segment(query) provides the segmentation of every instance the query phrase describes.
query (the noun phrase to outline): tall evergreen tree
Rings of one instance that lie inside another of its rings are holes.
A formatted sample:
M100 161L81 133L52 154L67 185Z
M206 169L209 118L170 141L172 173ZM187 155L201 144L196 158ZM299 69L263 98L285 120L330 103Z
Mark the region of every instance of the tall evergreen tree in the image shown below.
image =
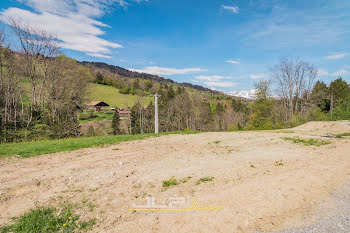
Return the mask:
M340 76L339 78L331 82L329 87L330 93L331 97L332 96L334 103L334 107L336 107L342 105L345 100L346 100L349 95L350 97L350 88L346 81L344 81Z
M132 134L140 134L141 132L140 117L140 107L141 107L140 103L138 103L134 105L131 110L131 130Z
M318 107L324 112L328 112L330 107L330 101L329 90L326 84L322 81L317 81L312 91L311 98L313 103Z

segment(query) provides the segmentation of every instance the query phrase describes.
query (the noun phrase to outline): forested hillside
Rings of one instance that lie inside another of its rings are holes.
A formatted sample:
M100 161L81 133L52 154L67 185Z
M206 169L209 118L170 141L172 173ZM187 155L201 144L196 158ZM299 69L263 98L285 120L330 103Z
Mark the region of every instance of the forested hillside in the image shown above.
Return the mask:
M159 83L167 85L171 84L175 84L195 89L201 91L206 91L211 93L220 94L220 92L219 91L211 90L211 89L189 83L177 83L174 81L170 79L166 79L160 76L143 73L134 72L118 66L115 66L104 63L98 62L90 62L84 61L82 62L78 62L81 64L88 67L92 68L96 68L116 74L121 77L123 77L131 79L141 79L159 82Z

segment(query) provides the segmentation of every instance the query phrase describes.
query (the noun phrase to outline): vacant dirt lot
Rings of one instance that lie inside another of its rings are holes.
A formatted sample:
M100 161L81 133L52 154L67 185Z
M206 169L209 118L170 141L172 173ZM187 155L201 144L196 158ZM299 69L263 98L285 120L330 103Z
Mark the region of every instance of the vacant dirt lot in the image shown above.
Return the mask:
M89 201L92 207L81 215L89 218L95 217L97 221L93 232L243 232L268 231L299 225L305 217L312 217L311 212L328 198L331 193L350 180L350 137L342 138L323 138L319 136L333 133L350 132L350 125L346 122L313 122L289 130L219 133L204 133L192 135L173 135L139 141L128 142L104 148L95 148L35 157L26 159L8 158L0 160L0 224L10 223L12 217L17 216L36 206L47 205L56 205L60 202L67 200L78 203ZM197 206L221 206L223 210L159 211L130 211L134 204L145 205L148 196L154 197L157 204L168 203L170 197L186 197L186 204L174 204L173 208L189 208L195 200ZM317 147L294 143L283 139L283 137L315 138L330 141L330 144ZM186 182L166 189L162 187L162 181L172 177L180 179L192 177ZM213 181L196 183L202 177L214 177Z

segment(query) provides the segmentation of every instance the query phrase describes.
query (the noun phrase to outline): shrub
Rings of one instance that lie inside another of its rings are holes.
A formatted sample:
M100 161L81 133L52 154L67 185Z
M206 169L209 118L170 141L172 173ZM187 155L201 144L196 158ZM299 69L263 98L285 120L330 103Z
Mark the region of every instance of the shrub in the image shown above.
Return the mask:
M214 180L214 177L204 177L200 178L197 182L197 185L201 184L200 183L212 181Z
M308 113L307 118L308 121L328 121L329 119L329 117L323 112L322 111L320 108L316 108L312 110Z
M75 214L75 206L71 204L64 204L58 209L51 207L40 207L36 209L32 209L28 212L18 218L14 218L14 223L10 225L6 226L0 228L0 232L4 233L7 232L25 233L30 232L79 232L89 230L92 228L96 221L93 219L86 221L79 221L79 215Z
M172 186L180 184L179 183L176 179L175 177L172 177L168 180L166 180L162 181L162 185L163 187L167 187Z

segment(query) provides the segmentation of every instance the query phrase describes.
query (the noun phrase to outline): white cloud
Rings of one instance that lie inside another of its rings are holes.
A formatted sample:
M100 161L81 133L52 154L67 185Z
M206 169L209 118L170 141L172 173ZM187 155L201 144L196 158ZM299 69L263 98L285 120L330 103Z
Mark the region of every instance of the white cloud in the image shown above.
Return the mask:
M227 76L213 75L209 76L205 76L201 75L203 76L196 76L195 79L203 81L218 81L224 79L232 79L232 77Z
M341 70L339 70L331 74L333 76L343 76L349 74L350 74L350 71L343 69Z
M239 7L237 6L230 6L222 5L222 8L226 10L228 10L236 14L239 13Z
M233 78L229 76L212 75L210 76L196 76L194 80L203 81L204 84L210 87L233 87L237 85L237 83L230 81L222 81L225 80L229 80Z
M334 59L339 59L343 58L349 54L347 53L340 53L331 55L325 57L325 59L336 60Z
M341 69L332 73L330 73L326 70L320 69L318 71L318 75L321 76L330 76L337 77L346 75L350 74L350 71L345 69Z
M52 34L56 35L61 41L61 46L64 48L83 52L91 56L106 58L111 58L107 55L112 53L112 49L122 48L122 45L100 38L106 33L99 27L109 27L109 26L95 19L104 15L113 5L117 4L124 6L129 2L121 0L17 0L32 8L35 11L31 11L18 8L10 8L3 10L0 14L0 20L6 23L9 18L12 18L26 24L43 29Z
M237 86L237 83L229 81L225 82L219 82L209 81L205 81L204 84L208 85L206 86L215 87L233 87Z
M258 79L262 78L267 77L267 74L263 73L259 73L261 74L251 74L249 77L252 79Z
M229 63L238 64L241 62L238 60L237 61L235 60L230 59L225 62Z
M88 55L93 57L106 58L111 58L111 56L101 54L97 53L85 53Z
M129 70L142 73L145 73L157 75L172 75L179 74L196 73L200 72L207 71L207 70L199 68L183 68L185 69L170 68L155 66L149 66L151 67L146 67L142 69L137 69L129 68Z
M323 69L319 69L318 71L318 75L321 76L325 76L329 75L329 72L328 71Z

